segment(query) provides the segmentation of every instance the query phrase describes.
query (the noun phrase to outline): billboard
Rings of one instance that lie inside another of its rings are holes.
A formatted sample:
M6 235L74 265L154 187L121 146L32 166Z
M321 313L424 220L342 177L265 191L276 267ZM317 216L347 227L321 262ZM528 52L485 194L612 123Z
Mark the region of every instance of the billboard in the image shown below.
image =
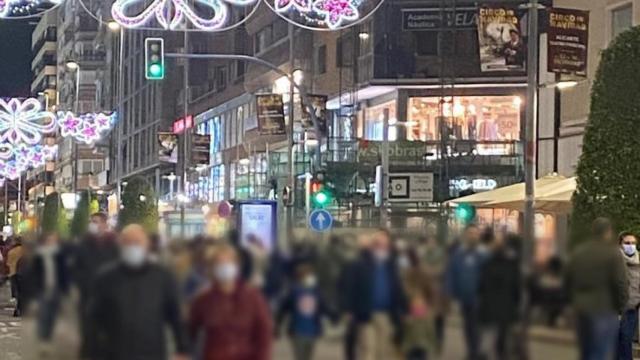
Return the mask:
M434 198L434 177L433 173L391 173L389 176L389 202L432 202Z
M178 157L178 136L171 132L157 132L158 150L158 158L160 162L177 163Z
M202 165L208 166L210 163L210 143L211 139L210 135L193 134L191 140L191 164L195 166Z
M488 6L479 8L478 19L478 35L481 71L485 72L512 71L524 71L527 57L527 45L522 33L522 17L524 12L515 7L503 6Z
M258 128L261 135L282 135L286 134L283 99L281 94L260 94L256 96Z
M554 8L548 11L548 36L547 40L548 50L548 72L581 76L587 76L588 42L589 12L581 10Z
M328 97L324 95L307 95L306 97L311 104L314 110L315 114L316 121L318 122L318 126L319 130L323 135L327 133L327 109L326 111ZM306 129L310 129L314 128L313 120L307 108L306 104L300 103L302 116L301 118L302 126Z
M238 220L240 232L240 241L243 246L252 243L261 247L267 251L273 250L277 244L277 203L274 201L263 201L257 200L255 201L245 201L239 203Z

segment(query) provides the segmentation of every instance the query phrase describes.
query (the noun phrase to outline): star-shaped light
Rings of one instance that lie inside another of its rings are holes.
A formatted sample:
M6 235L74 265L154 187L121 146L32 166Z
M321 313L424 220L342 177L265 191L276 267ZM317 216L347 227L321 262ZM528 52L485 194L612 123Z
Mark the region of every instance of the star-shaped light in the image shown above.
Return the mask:
M318 0L313 5L314 10L325 16L325 20L329 28L334 29L339 27L343 21L354 21L358 19L359 15L357 7L353 4L351 0Z

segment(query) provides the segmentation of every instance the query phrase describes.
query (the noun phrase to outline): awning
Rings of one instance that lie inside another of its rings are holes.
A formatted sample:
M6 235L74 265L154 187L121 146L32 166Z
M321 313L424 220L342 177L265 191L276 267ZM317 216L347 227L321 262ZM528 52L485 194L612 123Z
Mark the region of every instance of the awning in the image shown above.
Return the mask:
M553 174L542 177L535 181L535 208L539 210L560 213L567 213L571 211L571 198L576 187L576 182L575 177L569 178ZM481 193L476 194L452 200L448 203L458 204L463 203L468 203L477 207L486 208L502 208L523 211L525 200L525 183L516 184Z

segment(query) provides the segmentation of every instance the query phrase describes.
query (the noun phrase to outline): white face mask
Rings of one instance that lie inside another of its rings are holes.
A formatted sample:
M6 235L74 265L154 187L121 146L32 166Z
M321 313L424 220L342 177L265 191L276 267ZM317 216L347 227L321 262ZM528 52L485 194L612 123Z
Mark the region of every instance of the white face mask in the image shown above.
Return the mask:
M306 276L303 281L303 285L308 288L312 288L316 286L317 282L317 278L315 276L311 275L307 276Z
M217 280L221 282L228 282L233 281L238 278L239 270L237 264L233 263L223 263L216 266L214 270L214 274Z
M147 257L147 253L146 249L142 246L136 245L128 245L121 248L121 256L124 263L129 266L134 267L138 267L142 266L145 262Z
M624 244L622 245L623 249L623 252L628 256L633 256L636 252L636 245L630 244Z
M98 224L91 222L88 225L88 232L91 234L97 235L100 232Z
M409 258L406 256L399 256L398 259L398 265L401 269L405 269L409 268L411 264Z
M389 257L389 253L387 250L381 249L375 249L373 252L373 254L374 258L378 261L386 261Z

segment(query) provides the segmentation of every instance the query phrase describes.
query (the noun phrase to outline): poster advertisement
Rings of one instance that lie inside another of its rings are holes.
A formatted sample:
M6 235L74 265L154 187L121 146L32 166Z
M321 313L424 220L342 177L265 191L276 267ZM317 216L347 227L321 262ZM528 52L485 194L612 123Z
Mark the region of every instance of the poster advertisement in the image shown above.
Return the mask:
M310 101L315 113L315 117L318 124L319 129L322 134L326 134L327 130L327 113L326 109L328 97L324 95L307 95L307 99ZM313 129L314 127L313 120L311 114L310 114L306 105L301 104L302 110L302 116L301 120L302 122L302 126L306 129Z
M548 36L547 40L548 50L548 71L553 73L566 74L578 76L586 76L587 72L588 46L589 11L569 9L553 8L548 13Z
M191 155L192 165L196 166L201 165L209 166L210 162L210 135L193 134L191 140Z
M177 163L178 157L178 136L171 132L157 132L158 144L158 158L160 162Z
M239 218L241 242L244 246L250 246L256 248L261 248L269 253L275 247L277 238L277 218L276 209L277 205L275 201L248 201L239 203Z
M478 18L478 34L481 70L483 72L516 71L524 71L527 57L527 45L522 33L522 18L523 12L514 7L500 6L480 7Z
M284 115L284 108L282 95L278 94L260 94L256 96L258 125L260 134L263 135L281 135L286 134L285 120Z

